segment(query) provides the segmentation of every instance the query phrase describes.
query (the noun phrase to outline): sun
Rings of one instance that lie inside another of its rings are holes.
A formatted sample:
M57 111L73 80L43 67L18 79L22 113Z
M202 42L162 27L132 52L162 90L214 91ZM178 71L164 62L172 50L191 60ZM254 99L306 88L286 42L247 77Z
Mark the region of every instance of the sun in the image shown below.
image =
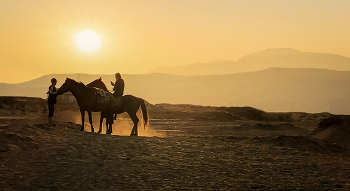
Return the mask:
M100 36L95 33L96 32L88 31L84 31L75 35L75 40L77 45L81 51L86 52L94 52L99 49L101 40L100 41Z

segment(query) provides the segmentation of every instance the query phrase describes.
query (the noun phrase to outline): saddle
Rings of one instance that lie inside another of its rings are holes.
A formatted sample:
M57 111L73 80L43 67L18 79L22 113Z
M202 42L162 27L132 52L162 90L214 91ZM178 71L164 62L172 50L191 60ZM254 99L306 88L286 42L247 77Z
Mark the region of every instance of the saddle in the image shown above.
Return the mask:
M103 89L97 88L92 88L94 89L96 94L97 94L97 103L105 103L109 101L109 96Z

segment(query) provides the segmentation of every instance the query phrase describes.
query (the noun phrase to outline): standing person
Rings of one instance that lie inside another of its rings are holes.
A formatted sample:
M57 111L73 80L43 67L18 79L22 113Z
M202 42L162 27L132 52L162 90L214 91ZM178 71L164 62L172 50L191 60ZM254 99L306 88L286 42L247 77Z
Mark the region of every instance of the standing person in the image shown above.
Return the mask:
M57 84L57 80L54 78L51 79L51 84L49 88L49 91L47 92L48 96L48 103L49 113L48 117L49 119L49 123L52 124L53 122L53 117L55 105L56 104L57 92L55 85Z

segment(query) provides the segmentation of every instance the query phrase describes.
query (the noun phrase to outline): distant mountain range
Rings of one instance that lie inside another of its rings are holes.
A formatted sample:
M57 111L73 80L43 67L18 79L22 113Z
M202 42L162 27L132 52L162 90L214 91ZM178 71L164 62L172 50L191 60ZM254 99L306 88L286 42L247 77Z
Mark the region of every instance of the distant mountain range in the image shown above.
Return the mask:
M126 83L125 94L130 94L140 97L153 104L160 103L183 104L191 104L209 106L248 106L253 107L267 111L280 111L309 112L313 113L320 112L330 112L336 114L350 114L350 71L336 71L324 69L302 69L280 68L270 68L263 71L239 73L223 75L197 76L182 76L166 74L122 75ZM109 89L113 89L109 81L114 79L113 75L64 74L63 74L57 75L47 75L40 78L19 84L0 84L0 96L15 96L46 97L46 93L50 84L50 78L55 77L59 81L57 87L61 86L67 76L68 77L87 83L101 77Z
M197 75L217 75L243 72L247 72L263 70L273 67L288 68L314 68L335 70L344 71L350 71L350 58L333 54L319 53L307 52L303 52L293 49L281 48L283 49L271 49L247 55L236 61L218 60L207 63L197 63L180 66L156 68L149 73L159 73L190 76Z
M267 111L322 112L330 112L336 114L350 114L350 58L331 54L301 52L293 49L269 49L264 51L245 56L237 61L216 61L209 63L200 63L183 66L164 68L159 68L153 71L158 73L133 75L127 74L122 75L125 81L125 94L131 94L142 98L151 103L191 104L209 106L249 106ZM61 86L67 76L86 84L102 76L102 78L108 88L113 89L109 82L114 80L114 75L65 74L51 74L27 82L16 84L10 84L0 83L0 96L17 96L40 97L45 98L52 77L58 79L57 87Z

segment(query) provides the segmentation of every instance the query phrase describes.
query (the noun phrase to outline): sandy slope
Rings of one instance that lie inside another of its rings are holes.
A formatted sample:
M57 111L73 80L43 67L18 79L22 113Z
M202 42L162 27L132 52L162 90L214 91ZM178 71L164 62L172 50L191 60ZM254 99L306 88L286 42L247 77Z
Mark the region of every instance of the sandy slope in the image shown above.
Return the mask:
M9 126L2 126L0 130L0 189L5 190L298 190L350 190L350 163L348 159L349 155L345 148L335 145L328 145L321 141L305 136L301 136L295 132L306 133L301 131L293 131L294 136L277 134L278 129L284 129L280 123L274 125L241 121L234 125L220 122L163 121L157 120L151 122L152 132L159 136L135 137L99 134L79 131L81 126L68 121L75 119L73 113L63 113L57 116L55 125L45 124L46 118L22 119ZM129 121L120 120L121 126L128 126ZM251 135L258 132L263 136ZM271 129L258 129L266 126ZM168 129L178 131L163 131ZM69 122L63 122L60 118Z

